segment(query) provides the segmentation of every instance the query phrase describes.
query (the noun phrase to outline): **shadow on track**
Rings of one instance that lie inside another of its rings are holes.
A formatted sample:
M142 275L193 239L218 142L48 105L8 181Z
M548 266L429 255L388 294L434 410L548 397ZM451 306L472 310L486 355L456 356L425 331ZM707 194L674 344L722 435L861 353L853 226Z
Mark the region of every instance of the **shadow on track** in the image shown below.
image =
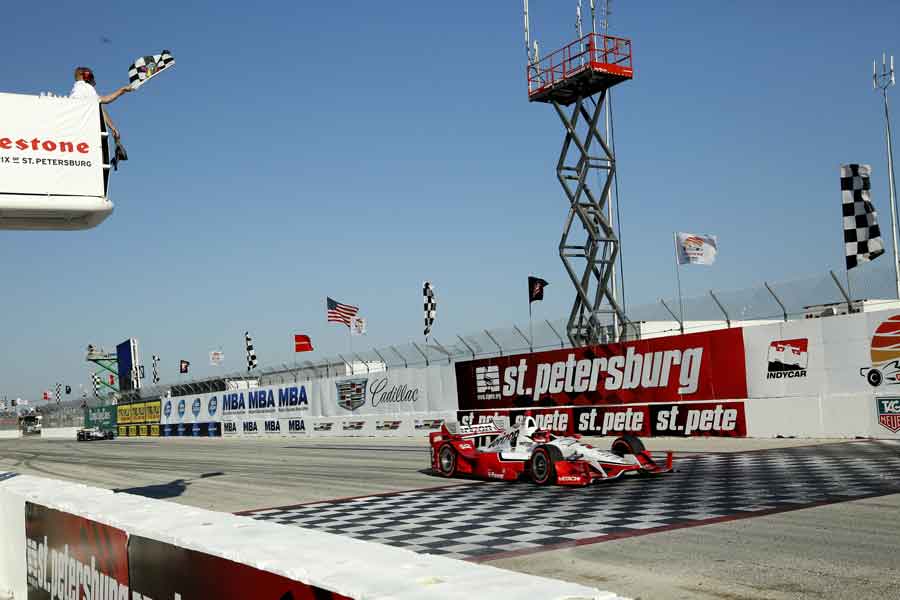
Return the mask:
M182 495L190 484L197 480L225 475L223 472L202 473L198 478L188 479L176 479L170 482L159 484L153 484L129 488L114 489L114 493L127 493L149 498L158 499L165 499L177 497Z

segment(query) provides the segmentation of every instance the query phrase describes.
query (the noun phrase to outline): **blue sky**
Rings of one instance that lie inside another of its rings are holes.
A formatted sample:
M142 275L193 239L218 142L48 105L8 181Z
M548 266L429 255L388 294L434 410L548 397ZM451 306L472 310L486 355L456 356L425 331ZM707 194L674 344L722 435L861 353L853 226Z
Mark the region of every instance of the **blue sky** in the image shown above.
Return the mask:
M156 2L150 15L131 4L13 3L4 8L6 60L0 63L2 90L17 93L68 92L73 66L92 65L103 93L127 82L127 66L138 56L169 48L178 60L175 70L110 106L131 158L114 177L110 191L117 210L102 226L87 232L0 232L4 293L0 299L0 325L7 357L0 365L0 395L36 398L58 380L76 387L89 381L83 351L89 341L110 347L129 336L139 338L146 363L151 353L163 355L164 380L175 380L179 358L191 360L197 375L212 373L206 353L222 347L228 372L242 368L244 330L252 331L261 365L293 360L291 334L308 332L317 348L313 359L346 349L346 330L325 323L324 296L359 305L369 320L368 346L421 338L421 281L432 280L440 300L435 336L451 338L457 333L527 321L526 276L537 273L552 283L535 316L555 318L568 313L573 294L556 252L567 206L553 172L563 132L551 107L526 102L520 2L293 2ZM890 222L882 116L870 79L870 61L884 50L899 52L900 4L868 1L863 15L844 2L643 2L618 0L611 32L634 39L635 79L616 89L616 129L628 301L635 304L673 295L672 230L718 234L720 257L714 268L684 270L685 295L819 273L842 266L838 168L843 161L873 164L873 197L885 226ZM532 1L533 28L545 51L574 38L575 2Z

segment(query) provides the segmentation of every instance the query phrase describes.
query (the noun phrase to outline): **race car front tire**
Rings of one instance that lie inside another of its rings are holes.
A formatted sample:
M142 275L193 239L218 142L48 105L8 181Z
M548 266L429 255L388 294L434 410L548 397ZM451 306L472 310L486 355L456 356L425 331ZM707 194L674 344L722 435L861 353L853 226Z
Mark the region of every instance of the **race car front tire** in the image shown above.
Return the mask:
M458 455L456 450L451 443L445 443L439 448L437 458L437 465L439 473L445 477L453 477L457 471L457 467Z
M541 445L534 450L526 466L529 474L533 482L539 485L547 485L556 481L556 470L555 463L564 459L560 450L554 446L546 445Z
M632 454L636 455L645 451L645 447L639 438L631 434L624 434L616 439L611 446L611 452L619 456L623 456L627 454Z

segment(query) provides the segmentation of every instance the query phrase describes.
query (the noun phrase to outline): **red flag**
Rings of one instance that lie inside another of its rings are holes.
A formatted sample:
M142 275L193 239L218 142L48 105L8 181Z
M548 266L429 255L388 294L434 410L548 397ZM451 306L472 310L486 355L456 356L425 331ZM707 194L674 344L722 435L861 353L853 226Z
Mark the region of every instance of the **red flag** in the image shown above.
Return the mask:
M295 349L295 353L297 353L309 351L313 351L313 347L310 339L308 335L298 334L294 334Z
M115 375L110 374L109 377L109 385L111 386L115 385Z
M43 394L43 400L48 401L50 400L50 395L49 391L44 391Z

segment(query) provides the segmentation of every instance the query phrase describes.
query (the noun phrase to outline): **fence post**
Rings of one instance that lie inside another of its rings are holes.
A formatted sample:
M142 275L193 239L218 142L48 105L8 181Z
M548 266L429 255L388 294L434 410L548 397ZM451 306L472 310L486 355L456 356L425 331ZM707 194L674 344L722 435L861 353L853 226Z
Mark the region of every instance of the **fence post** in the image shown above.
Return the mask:
M452 363L451 354L433 335L432 337L432 341L447 355L448 361L448 365Z
M380 358L384 366L385 372L389 369L388 364L384 357L381 354L377 349L373 348L373 352Z
M341 354L336 355L349 367L349 371L350 371L349 375L354 375L355 373L353 367L351 363L347 362Z
M405 358L395 347L396 346L389 346L392 351L400 357L404 364L404 368L408 368L408 364Z
M463 338L459 335L457 335L457 337L467 349L468 349L472 356L472 360L475 360L475 356L476 356L474 351Z
M852 300L841 284L839 280L832 269L829 272L835 284L838 288L845 299L848 307L848 313L853 313Z
M426 367L430 366L430 364L427 356L419 347L414 341L411 341L411 343L416 349L423 357L425 360Z
M370 369L367 362L362 359L358 354L359 353L354 353L353 356L363 365L366 370L367 375L370 374Z
M530 352L533 353L534 350L533 345L533 341L528 339L521 331L518 327L517 325L513 325L514 330L525 340Z
M498 347L500 357L501 356L503 356L503 348L489 332L489 331L485 329L484 332L491 341Z
M729 316L725 309L713 292L712 290L709 290L709 293L719 308L725 316L726 323L728 328L730 328L731 324Z
M560 349L564 348L565 344L564 338L559 334L553 326L550 321L545 319L545 321L551 330L557 337L560 341Z
M781 308L783 315L784 321L786 322L788 321L788 317L786 309L784 305L780 299L769 285L767 282L763 282L766 288Z
M683 323L668 306L661 297L659 300L666 310L679 325L680 334L684 336L684 327Z

